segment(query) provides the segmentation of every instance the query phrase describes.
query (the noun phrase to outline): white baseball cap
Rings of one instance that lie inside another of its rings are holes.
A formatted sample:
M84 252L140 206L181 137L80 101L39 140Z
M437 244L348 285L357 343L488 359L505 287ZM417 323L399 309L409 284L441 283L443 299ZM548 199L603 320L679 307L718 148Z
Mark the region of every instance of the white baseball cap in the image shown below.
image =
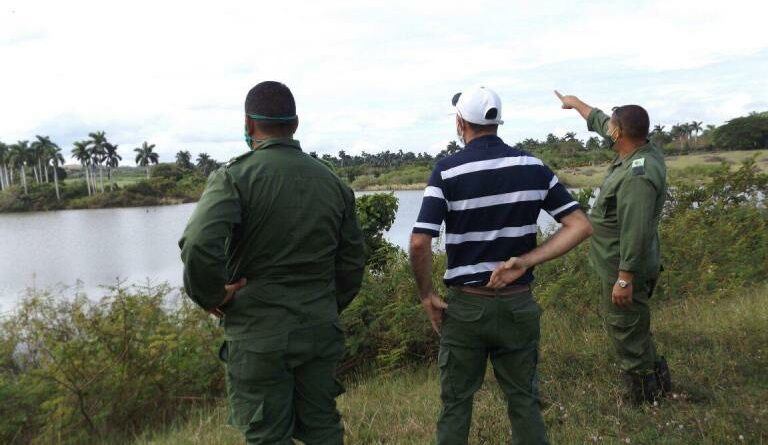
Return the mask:
M501 100L497 93L490 89L483 86L478 86L471 88L464 92L457 93L453 96L452 103L458 114L463 120L480 125L486 125L503 124L501 117Z

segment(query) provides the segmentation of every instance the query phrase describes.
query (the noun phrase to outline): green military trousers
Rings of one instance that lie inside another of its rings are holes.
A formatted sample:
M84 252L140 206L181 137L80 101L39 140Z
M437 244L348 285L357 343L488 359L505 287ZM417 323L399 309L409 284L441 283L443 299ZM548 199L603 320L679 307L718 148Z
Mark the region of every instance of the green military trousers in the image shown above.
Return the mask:
M547 444L545 428L540 411L537 377L538 345L540 334L540 320L541 310L530 291L509 296L492 298L467 294L452 288L447 295L448 307L445 312L441 333L438 362L440 373L442 409L437 427L437 445L467 444L472 415L474 394L482 385L489 356L497 380L506 397L508 414L512 427L513 444Z
M656 284L656 280L644 279L636 279L633 285L632 304L626 308L621 308L612 303L612 293L615 281L602 278L601 283L601 303L606 329L618 356L621 369L630 374L644 375L653 373L656 359L656 349L652 338L650 326L650 312L648 304Z
M343 387L335 378L335 370L344 353L344 336L337 324L325 324L318 326L295 330L290 333L267 338L227 341L222 346L220 356L226 365L226 375L231 424L244 433L247 444L293 445L292 436L308 445L332 445L343 444L344 431L340 415L336 408L335 398L344 392Z

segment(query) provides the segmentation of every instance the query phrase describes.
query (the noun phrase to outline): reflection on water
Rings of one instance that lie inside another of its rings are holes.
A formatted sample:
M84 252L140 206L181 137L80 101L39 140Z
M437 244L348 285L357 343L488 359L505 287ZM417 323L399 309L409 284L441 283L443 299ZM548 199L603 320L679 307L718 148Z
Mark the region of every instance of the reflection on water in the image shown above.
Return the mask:
M83 291L90 294L98 293L100 285L113 285L120 279L132 283L146 283L147 277L155 282L167 281L175 287L181 284L181 265L177 243L195 203L171 206L88 210L73 210L0 215L0 238L2 245L0 252L0 311L7 310L27 287L47 288L62 285L72 286L81 279ZM393 227L387 234L388 240L406 249L412 226L418 215L422 195L421 191L398 191L399 207ZM539 225L551 226L553 221L547 214L541 214Z

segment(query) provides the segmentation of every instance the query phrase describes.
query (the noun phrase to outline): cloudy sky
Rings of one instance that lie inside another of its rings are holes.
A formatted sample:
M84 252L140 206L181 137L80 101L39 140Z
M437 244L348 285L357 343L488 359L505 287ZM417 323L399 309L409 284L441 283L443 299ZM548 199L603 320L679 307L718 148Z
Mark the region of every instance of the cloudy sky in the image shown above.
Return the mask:
M560 110L552 89L578 95L591 104L605 108L633 102L648 107L653 123L670 124L693 120L716 124L751 111L768 109L768 1L741 1L509 1L302 1L79 1L2 0L0 14L0 141L9 143L47 133L69 153L72 142L86 137L89 131L104 130L129 161L131 150L145 140L155 143L163 161L171 161L176 150L205 151L222 161L244 151L242 106L247 89L262 80L284 81L296 95L301 123L297 136L306 150L325 152L395 149L437 152L456 136L449 100L456 91L475 84L490 86L500 94L504 103L501 136L511 143L526 138L577 131L582 138L588 135L575 112Z

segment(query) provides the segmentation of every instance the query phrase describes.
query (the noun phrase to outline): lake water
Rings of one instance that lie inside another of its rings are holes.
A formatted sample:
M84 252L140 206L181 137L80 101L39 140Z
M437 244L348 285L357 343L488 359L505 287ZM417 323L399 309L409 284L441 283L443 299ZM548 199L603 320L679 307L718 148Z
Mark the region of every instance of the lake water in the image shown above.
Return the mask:
M59 289L65 286L70 294L74 286L79 285L81 290L91 295L99 295L100 285L113 285L119 279L131 283L146 283L147 278L156 283L166 281L175 286L181 285L181 265L177 242L196 204L184 204L172 206L42 212L0 215L0 312L9 310L28 287ZM398 191L399 207L393 226L386 237L390 241L406 249L412 226L418 215L422 197L422 191ZM538 223L544 227L552 227L554 221L543 212Z

